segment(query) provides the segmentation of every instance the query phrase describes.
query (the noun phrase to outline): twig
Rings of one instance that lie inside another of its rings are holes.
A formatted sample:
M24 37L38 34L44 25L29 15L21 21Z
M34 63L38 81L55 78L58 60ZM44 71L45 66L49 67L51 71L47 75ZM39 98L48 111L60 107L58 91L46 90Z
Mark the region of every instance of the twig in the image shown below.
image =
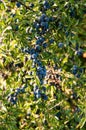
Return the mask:
M1 1L4 5L7 10L6 2L5 4L4 0L1 0Z
M28 6L27 6L21 1L17 0L14 0L10 2L18 2L22 5L27 9L31 10L31 11L35 12L33 9Z
M19 1L16 2L18 2L25 7L25 8L33 11L30 7L25 5L23 2Z
M57 104L49 109L50 110L51 110L57 106L59 106L63 101L63 100Z

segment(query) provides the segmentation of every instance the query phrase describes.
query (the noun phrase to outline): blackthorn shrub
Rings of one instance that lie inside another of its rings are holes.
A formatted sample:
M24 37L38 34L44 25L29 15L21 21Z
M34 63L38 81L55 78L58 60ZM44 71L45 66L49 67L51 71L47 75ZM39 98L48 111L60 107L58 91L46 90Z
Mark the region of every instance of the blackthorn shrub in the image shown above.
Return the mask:
M50 129L55 130L86 130L86 8L86 4L85 0L48 0L33 0L35 1L27 0L1 0L0 3L0 130L37 130L46 130Z

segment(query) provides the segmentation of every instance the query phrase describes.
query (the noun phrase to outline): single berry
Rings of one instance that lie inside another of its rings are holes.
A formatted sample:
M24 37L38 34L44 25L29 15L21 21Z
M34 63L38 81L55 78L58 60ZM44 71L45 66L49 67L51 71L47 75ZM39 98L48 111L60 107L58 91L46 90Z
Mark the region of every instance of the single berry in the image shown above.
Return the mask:
M63 43L59 43L58 46L60 48L61 48L65 45Z
M18 8L22 5L18 2L17 1L16 5Z

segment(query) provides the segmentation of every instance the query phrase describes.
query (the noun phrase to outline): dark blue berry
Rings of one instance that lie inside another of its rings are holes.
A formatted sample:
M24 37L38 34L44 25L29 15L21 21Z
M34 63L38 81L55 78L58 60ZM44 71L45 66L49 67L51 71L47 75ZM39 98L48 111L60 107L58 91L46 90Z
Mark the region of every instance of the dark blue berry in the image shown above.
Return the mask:
M46 17L46 14L42 14L42 16L40 18L40 22L43 22Z
M18 2L17 1L16 5L18 8L22 5Z
M43 2L44 8L45 10L46 8L46 10L50 8L50 6L47 0L46 0Z
M35 53L35 49L33 47L30 51L30 54L34 54Z
M77 74L78 68L75 64L72 69L72 72L75 76L76 72Z
M74 75L78 78L80 78L80 74L76 73L78 74Z
M13 30L18 31L19 28L18 25L15 25L15 29Z
M82 68L79 69L80 73L83 73L84 69Z
M78 52L77 50L77 55L80 56L82 56L83 52L81 48Z
M46 48L47 47L47 43L43 43L43 48Z
M50 22L52 22L56 19L55 18L51 16L49 19Z
M32 59L36 59L38 55L39 54L35 53L31 55L31 57Z
M61 48L65 45L63 43L59 43L58 46L60 48Z
M41 94L42 99L47 100L48 99L47 95L43 94Z
M41 47L38 45L37 44L35 48L37 52L41 52Z
M42 89L45 93L46 91L46 87L43 86Z
M51 44L54 43L54 39L50 39L49 41Z
M59 112L55 115L56 119L60 120L58 119L61 119L61 112Z
M34 4L32 3L31 2L29 6L32 8L34 7Z

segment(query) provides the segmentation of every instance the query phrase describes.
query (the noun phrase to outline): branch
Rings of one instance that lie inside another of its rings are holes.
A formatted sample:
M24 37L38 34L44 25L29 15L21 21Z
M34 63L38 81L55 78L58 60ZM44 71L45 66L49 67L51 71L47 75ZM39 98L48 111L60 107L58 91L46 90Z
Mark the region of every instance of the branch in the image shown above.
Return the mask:
M50 108L49 110L51 110L56 107L60 105L61 103L62 105L63 99L62 101Z
M31 10L31 11L35 12L33 9L28 6L25 5L22 1L16 0L11 0L11 2L18 2L22 5L27 9Z
M29 6L26 6L23 2L17 1L18 2L22 5L27 9L32 10Z
M5 4L4 0L2 0L0 1L4 4L5 8L7 8L6 3Z

